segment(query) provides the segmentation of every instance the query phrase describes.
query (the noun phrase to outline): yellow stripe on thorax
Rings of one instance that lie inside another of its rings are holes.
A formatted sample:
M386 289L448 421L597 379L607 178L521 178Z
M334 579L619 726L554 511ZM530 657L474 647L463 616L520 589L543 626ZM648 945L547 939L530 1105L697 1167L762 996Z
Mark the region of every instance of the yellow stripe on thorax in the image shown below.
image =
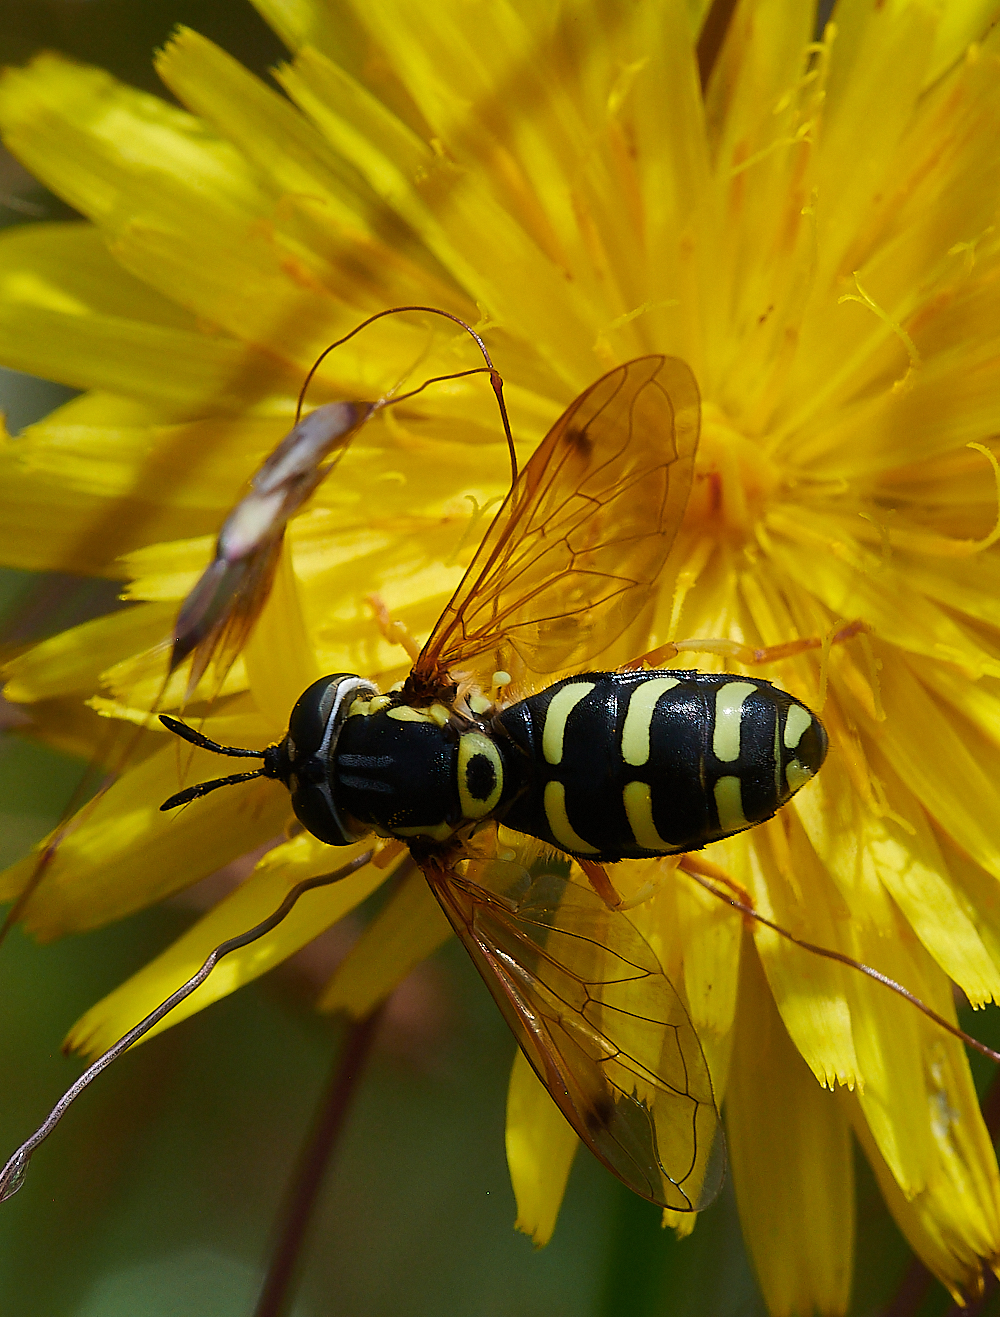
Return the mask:
M457 768L457 781L460 805L464 819L476 819L486 817L498 804L503 788L503 766L497 747L490 738L478 731L463 733L459 740ZM486 799L476 799L469 790L468 777L470 761L477 756L484 756L489 762L493 770L493 787Z

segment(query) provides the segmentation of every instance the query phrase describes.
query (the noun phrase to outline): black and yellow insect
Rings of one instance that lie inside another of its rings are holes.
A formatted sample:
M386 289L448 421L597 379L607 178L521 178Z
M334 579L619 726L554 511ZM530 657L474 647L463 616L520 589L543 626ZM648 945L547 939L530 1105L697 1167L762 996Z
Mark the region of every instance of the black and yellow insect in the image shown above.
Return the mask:
M296 703L285 740L264 752L261 774L284 782L300 823L334 847L375 834L405 841L497 1001L534 1069L584 1142L636 1193L681 1212L702 1207L717 1191L724 1161L711 1085L700 1045L680 1000L645 942L607 896L615 891L601 864L693 850L770 818L820 767L827 749L824 729L807 707L763 680L687 671L579 671L623 637L651 596L683 517L693 477L699 422L698 387L684 362L655 354L629 362L596 381L559 419L518 478L402 687L384 694L360 675L334 674L314 683ZM576 858L603 897L577 883L529 882L525 868L475 843L496 821ZM168 809L251 773L191 787L165 803ZM167 725L188 738L228 753L170 718ZM503 700L513 672L518 699Z

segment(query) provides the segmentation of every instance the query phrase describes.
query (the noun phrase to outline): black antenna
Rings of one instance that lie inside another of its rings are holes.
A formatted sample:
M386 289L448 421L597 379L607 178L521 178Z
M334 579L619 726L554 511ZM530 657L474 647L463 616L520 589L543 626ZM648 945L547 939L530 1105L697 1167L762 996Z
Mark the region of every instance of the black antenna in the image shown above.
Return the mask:
M250 757L266 759L266 751L256 751L240 747L223 746L169 715L160 714L159 719L168 730L197 747L232 757Z
M202 797L219 788L262 777L279 778L279 747L274 745L261 752L239 747L223 746L174 718L160 714L160 721L170 731L195 746L232 757L257 758L265 761L258 770L236 774L196 784L173 795L160 806L161 811L168 811Z
M284 919L301 896L307 891L342 880L368 864L374 856L374 849L370 849L336 871L304 880L293 887L277 909L253 928L221 943L211 952L199 970L91 1064L67 1090L55 1105L46 1119L30 1137L21 1144L0 1171L0 1203L9 1198L21 1187L30 1156L53 1131L72 1103L97 1076L150 1030L205 981L216 965L224 956L253 942L272 930Z
M206 795L221 787L232 785L261 777L267 775L263 767L257 771L234 774L221 778L198 783L173 795L161 804L160 811L165 812L189 803Z

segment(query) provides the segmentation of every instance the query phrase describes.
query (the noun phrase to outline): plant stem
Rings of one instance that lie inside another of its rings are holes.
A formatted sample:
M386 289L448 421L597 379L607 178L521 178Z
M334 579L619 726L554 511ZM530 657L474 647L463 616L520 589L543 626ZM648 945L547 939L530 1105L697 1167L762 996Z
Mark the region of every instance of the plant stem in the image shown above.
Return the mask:
M253 1317L282 1317L292 1296L295 1275L325 1174L341 1134L380 1023L384 1006L379 1006L375 1011L349 1028L325 1093L318 1107L312 1130L304 1143L280 1212L278 1237Z

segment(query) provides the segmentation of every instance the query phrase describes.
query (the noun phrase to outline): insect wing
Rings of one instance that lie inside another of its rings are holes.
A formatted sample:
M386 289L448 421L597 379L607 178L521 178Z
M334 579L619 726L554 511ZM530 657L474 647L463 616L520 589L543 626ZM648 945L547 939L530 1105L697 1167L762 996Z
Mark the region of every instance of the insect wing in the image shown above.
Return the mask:
M606 374L582 394L557 421L518 478L414 667L415 676L431 679L450 668L509 645L533 673L544 674L579 667L611 646L640 613L664 564L684 514L692 481L699 426L699 393L691 370L680 359L655 355L636 359Z
M660 1206L680 1211L699 1210L715 1197L724 1175L725 1150L706 1062L687 1012L648 944L621 913L609 910L593 892L550 876L535 882L520 900L500 895L454 873L427 865L424 871L446 914L470 954L535 1071L582 1141L633 1191ZM524 870L495 862L485 869L489 875L507 869Z
M243 647L269 595L286 526L339 459L373 408L369 403L331 403L318 408L296 424L253 476L250 491L230 512L218 536L214 558L181 605L174 629L170 669L175 670L188 655L194 654L188 688L191 693L213 658L226 671Z

